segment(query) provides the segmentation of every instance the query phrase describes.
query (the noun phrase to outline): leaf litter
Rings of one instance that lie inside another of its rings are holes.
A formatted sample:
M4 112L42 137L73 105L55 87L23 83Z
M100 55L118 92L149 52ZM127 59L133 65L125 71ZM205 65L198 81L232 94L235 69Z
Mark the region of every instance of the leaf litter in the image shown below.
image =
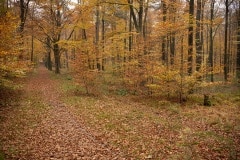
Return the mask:
M40 66L37 74L29 77L26 81L24 88L24 92L19 106L9 109L5 108L1 110L0 115L5 117L4 121L0 123L1 130L0 147L1 154L3 154L5 159L39 159L37 160L46 159L56 160L59 159L69 160L80 159L119 159L123 154L108 144L103 140L96 137L94 133L76 116L76 114L61 101L61 96L62 94L58 88L59 82L51 78L49 72Z
M22 98L17 105L5 107L1 107L0 114L1 119L0 126L0 153L7 159L50 159L54 160L61 159L71 160L78 159L172 159L238 159L240 151L240 121L239 117L240 113L238 106L217 106L210 108L205 108L201 106L196 106L193 108L179 106L165 105L163 108L160 103L153 107L145 100L136 100L129 97L102 97L76 96L61 89L62 83L66 83L62 79L52 78L50 73L40 66L37 74L29 77L24 84Z

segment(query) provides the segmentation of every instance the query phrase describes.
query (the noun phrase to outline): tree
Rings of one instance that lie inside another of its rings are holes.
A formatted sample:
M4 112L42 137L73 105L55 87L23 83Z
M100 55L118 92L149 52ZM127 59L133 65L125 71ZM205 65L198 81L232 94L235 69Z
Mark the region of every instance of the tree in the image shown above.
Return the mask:
M167 37L164 35L162 38L162 59L163 63L169 64L168 63L168 54L166 46L167 42ZM162 9L163 19L163 23L166 23L166 19L168 18L166 18L167 14L166 16L167 12L167 6L165 0L160 1L162 2Z
M130 0L128 0L128 3L131 14L134 24L135 28L138 33L142 34L143 28L143 13L144 9L143 4L143 0L138 1L138 6L139 6L137 10L137 14L135 14L134 9L133 2Z
M176 34L174 30L172 31L171 31L169 40L170 42L169 41L170 45L170 60L172 66L174 63L175 53L176 39L175 34ZM177 10L175 4L176 6L175 2L176 4L176 0L171 0L170 7L169 5L169 10L170 14L173 14L170 17L170 19L171 23L175 24L176 22L175 23L176 16L176 12Z
M66 12L66 10L68 10L66 1L57 1L49 0L45 2L47 3L41 3L39 4L43 10L41 12L41 16L37 18L37 16L34 20L42 36L38 36L38 40L45 44L46 46L50 47L53 52L54 56L54 60L55 72L56 74L60 74L61 62L61 53L62 49L59 43L62 40L64 28L68 25L69 25L69 19L73 12L73 11ZM66 40L69 40L71 37L75 28L74 26L72 27L68 27L70 28ZM46 51L50 54L52 52ZM73 21L77 21L79 20L75 20ZM49 42L50 39L50 44ZM48 45L51 44L50 46Z
M12 78L17 77L25 75L25 74L28 69L27 64L28 66L28 63L18 60L19 51L17 47L16 46L19 42L19 37L16 31L18 25L18 21L17 17L13 14L11 10L4 8L2 13L1 11L0 16L0 35L1 39L0 48L0 88L5 87L12 87L13 85Z
M23 32L26 20L27 17L29 4L30 0L27 0L26 2L23 0L19 0L20 14L20 20L19 31L20 33Z
M51 52L51 42L49 37L47 37L46 40L45 45L47 54L46 52L46 61L45 59L46 66L48 69L48 70L52 71L52 67Z
M189 3L189 21L188 36L188 74L191 75L192 75L193 71L193 38L194 34L193 33L194 25L193 27L194 21L194 0L190 0Z
M96 16L95 29L96 27L95 36L96 52L96 56L97 68L100 72L101 68L100 59L99 47L99 43L100 29L100 8L99 1L97 1L96 8Z
M195 39L196 45L196 70L199 71L201 67L202 62L203 48L203 42L202 38L203 38L201 34L203 33L201 32L203 32L201 27L202 25L202 21L203 17L202 16L203 8L203 4L202 0L197 0L197 5L196 22L196 41Z
M54 19L55 23L54 23L57 30L60 30L60 31L56 32L54 36L50 37L52 38L53 48L55 63L55 73L58 74L60 73L60 47L58 43L60 40L61 36L61 30L60 29L62 24L60 23L62 22L60 8L61 8L63 4L59 4L61 3L58 1L56 1L56 10L51 10L51 13L53 17L54 15ZM51 6L53 5L51 0Z
M238 1L238 2L237 6L238 4L237 13L237 66L236 64L237 68L237 76L239 80L240 78L240 1Z
M225 23L224 38L224 80L226 81L228 80L229 66L229 60L228 45L228 34L229 18L229 7L233 2L233 0L229 1L230 0L226 0L224 1L225 7Z
M214 64L213 60L214 56L213 51L213 44L214 46L213 41L214 37L213 36L213 26L214 14L214 10L215 0L212 0L210 6L210 28L209 33L210 37L209 54L209 65L211 73L210 72L211 78L211 82L213 82L214 81L213 76L213 70Z
M183 80L190 79L196 75L200 79L202 71L211 71L211 81L213 81L213 75L220 71L222 47L227 39L227 52L231 52L233 57L234 50L232 32L229 32L230 27L228 27L227 38L223 41L225 35L223 24L222 6L227 3L223 1L190 0L186 1L168 0L140 0L136 1L132 0L110 0L106 1L100 0L78 1L74 7L68 7L69 5L66 1L56 0L45 0L36 2L36 15L26 21L26 27L30 20L34 21L36 26L34 26L35 31L32 37L37 38L46 45L46 53L47 65L51 71L51 57L54 62L52 67L55 67L55 72L60 74L60 62L64 62L69 59L75 63L69 63L71 70L71 64L79 77L84 72L86 78L91 71L97 69L100 73L109 72L119 76L120 80L128 79L129 84L132 83L133 88L143 90L149 87L145 84L156 82L162 84L156 79L156 75L166 74L166 84L169 86L174 78L168 76L173 74L180 76ZM153 72L152 69L160 68L161 72ZM227 59L227 64L233 66L233 62ZM213 43L217 39L220 43ZM234 21L225 21L225 24ZM204 6L209 7L204 11ZM32 1L29 7L32 8ZM234 24L230 24L232 29ZM164 72L165 68L169 72ZM179 80L174 80L177 84ZM231 2L227 2L229 6ZM196 81L191 80L191 83ZM63 54L67 56L60 56ZM194 73L195 70L199 72Z

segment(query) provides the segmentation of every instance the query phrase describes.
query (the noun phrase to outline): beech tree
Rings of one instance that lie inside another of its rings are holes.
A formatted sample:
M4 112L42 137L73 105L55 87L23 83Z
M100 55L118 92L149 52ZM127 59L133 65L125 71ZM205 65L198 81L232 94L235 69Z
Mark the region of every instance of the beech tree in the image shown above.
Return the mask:
M26 35L25 40L33 46L28 46L29 52L21 52L27 55L33 60L33 53L36 48L33 44L37 44L36 39L42 42L46 49L45 53L47 62L46 65L50 71L55 67L55 73L60 74L61 64L66 64L69 70L73 70L77 76L74 76L77 81L83 83L87 86L86 90L90 92L89 87L94 84L87 82L91 80L96 81L101 80L100 75L104 77L110 74L123 86L137 94L153 94L166 93L168 97L175 94L181 95L182 99L185 94L192 93L197 84L207 81L209 77L212 82L218 80L219 75L224 77L230 79L234 73L234 65L239 71L239 45L234 45L235 40L239 42L239 36L234 38L236 23L239 28L239 17L237 23L234 17L238 11L231 5L233 0L220 1L192 0L185 1L169 0L141 0L137 1L133 0L110 0L106 1L102 0L94 0L73 2L69 3L66 1L58 0L30 1L25 0L23 10L19 10L20 15L25 15L24 19L19 16L19 21L25 20L23 24ZM35 11L33 12L33 4L35 4ZM22 46L27 45L26 44L17 44ZM210 75L205 78L204 74ZM226 5L226 10L222 7ZM236 33L239 35L239 29ZM33 34L29 34L30 30ZM171 86L179 86L174 88Z
M18 47L15 47L19 45L19 41L21 41L21 38L17 32L16 32L19 26L19 17L14 14L13 9L8 8L7 1L4 0L0 2L0 38L1 36L0 45L0 88L5 87L11 87L13 86L12 79L13 77L17 77L24 76L28 68L27 66L29 65L28 61L24 61L19 59L20 51Z
M229 20L229 8L230 6L233 2L233 0L226 0L224 1L225 9L225 24L224 39L224 78L226 82L228 80L229 66L229 54L231 53L228 53L228 36L229 32L228 34Z
M194 21L194 0L190 0L189 3L189 21L188 36L188 73L190 76L193 72L193 39L194 33L193 34L194 25L193 27Z
M167 63L168 59L167 61L168 56L167 53L168 55L166 47L167 40L166 42L166 38L165 34L162 38L162 61L167 64L168 62ZM163 23L166 23L166 20L167 8L165 0L160 1L162 2L162 9L163 19Z
M237 65L236 63L237 69L237 76L240 80L240 1L238 1L237 6L238 6L237 11Z
M213 76L213 70L214 64L213 60L214 58L214 54L213 47L214 49L213 39L214 41L213 32L213 26L214 16L214 12L215 0L212 0L210 4L210 28L209 32L210 40L209 49L210 47L209 52L209 64L210 70L211 82L213 82L214 81Z
M27 17L29 4L30 0L24 1L26 0L19 0L20 14L20 18L19 31L20 33L23 32L26 20Z
M201 67L203 54L203 35L202 37L203 29L202 31L203 16L202 11L203 13L203 6L204 4L203 0L197 0L197 5L196 22L196 41L195 39L196 45L196 70L199 71Z
M39 3L42 9L43 9L41 13L38 13L42 16L41 17L37 19L36 17L35 22L35 23L43 36L37 39L39 40L47 46L50 47L53 52L54 57L54 61L55 73L58 74L60 73L61 63L61 53L62 49L59 43L61 39L62 40L64 28L69 24L68 19L67 17L71 15L74 11L72 11L66 12L67 8L67 2L65 1L56 1L50 0L43 3ZM74 26L70 27L70 31L66 39L68 40L70 39L75 28ZM52 53L50 52L48 51L48 53Z

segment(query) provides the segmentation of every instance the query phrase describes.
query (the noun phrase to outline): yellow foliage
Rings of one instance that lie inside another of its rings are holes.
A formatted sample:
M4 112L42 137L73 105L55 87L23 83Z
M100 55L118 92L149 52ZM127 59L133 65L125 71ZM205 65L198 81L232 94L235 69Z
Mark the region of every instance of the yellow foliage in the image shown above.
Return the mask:
M11 85L11 80L9 80L13 77L19 77L24 76L28 66L27 65L29 64L19 61L18 58L18 49L17 44L19 43L18 40L19 40L17 34L16 36L17 22L18 24L17 19L14 15L9 12L7 12L5 16L1 16L0 19L0 38L1 36L0 43L0 87L5 86L9 86L10 83Z

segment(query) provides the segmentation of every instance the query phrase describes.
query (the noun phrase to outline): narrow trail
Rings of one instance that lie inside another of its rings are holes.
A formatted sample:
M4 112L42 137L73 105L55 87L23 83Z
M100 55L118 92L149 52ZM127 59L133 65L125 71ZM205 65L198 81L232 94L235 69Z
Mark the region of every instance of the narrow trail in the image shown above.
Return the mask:
M39 159L37 160L46 159L56 160L59 159L69 160L88 159L121 159L121 154L110 146L103 140L98 138L91 132L89 128L82 123L78 116L72 111L70 107L66 106L61 99L62 93L59 89L60 82L50 77L50 73L44 67L40 67L37 74L28 78L24 92L24 97L25 95L27 100L30 96L33 102L30 107L37 107L33 104L43 104L48 107L44 111L38 118L39 123L35 127L31 128L25 128L27 134L23 133L24 138L17 145L20 146L22 151L17 153L9 159Z

